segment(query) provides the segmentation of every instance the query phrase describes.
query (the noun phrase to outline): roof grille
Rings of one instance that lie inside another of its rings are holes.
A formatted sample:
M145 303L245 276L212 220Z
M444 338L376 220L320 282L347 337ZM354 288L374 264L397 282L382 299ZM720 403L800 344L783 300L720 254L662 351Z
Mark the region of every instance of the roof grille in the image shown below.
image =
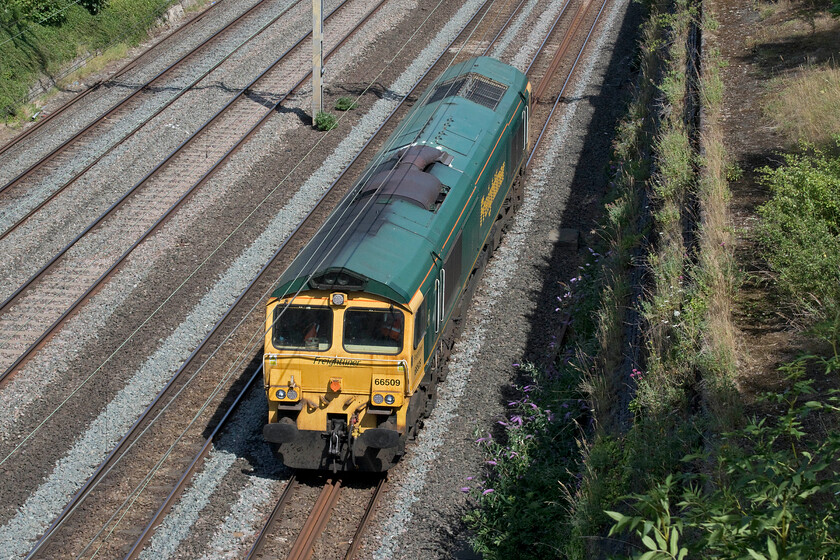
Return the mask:
M507 90L505 85L490 79L480 74L470 73L445 82L436 87L426 104L439 101L449 96L459 96L494 110Z

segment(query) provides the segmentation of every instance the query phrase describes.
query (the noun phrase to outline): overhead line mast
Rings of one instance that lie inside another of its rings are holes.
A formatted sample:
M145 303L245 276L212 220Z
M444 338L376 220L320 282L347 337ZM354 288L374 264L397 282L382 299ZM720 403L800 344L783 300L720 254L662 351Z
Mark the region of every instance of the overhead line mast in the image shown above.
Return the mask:
M323 0L312 0L313 12L313 61L312 82L313 86L312 117L313 126L314 128L317 115L323 110L323 33Z

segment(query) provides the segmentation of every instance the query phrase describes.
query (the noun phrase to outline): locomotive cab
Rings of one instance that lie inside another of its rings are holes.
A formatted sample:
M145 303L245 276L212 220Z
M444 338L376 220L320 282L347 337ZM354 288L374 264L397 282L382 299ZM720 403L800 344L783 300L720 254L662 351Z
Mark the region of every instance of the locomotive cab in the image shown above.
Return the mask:
M389 469L403 454L407 431L409 402L418 380L411 375L413 365L423 363L422 340L416 348L412 330L414 326L412 306L399 305L379 296L362 292L310 291L292 298L272 299L267 306L264 372L270 422L263 429L264 438L275 445L286 466L299 469L366 470L380 471ZM320 448L322 453L312 453Z

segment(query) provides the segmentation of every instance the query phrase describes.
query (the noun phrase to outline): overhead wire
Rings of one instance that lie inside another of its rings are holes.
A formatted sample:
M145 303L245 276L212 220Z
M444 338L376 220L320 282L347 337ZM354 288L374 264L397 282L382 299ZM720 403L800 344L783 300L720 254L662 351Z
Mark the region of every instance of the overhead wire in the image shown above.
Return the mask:
M289 172L284 178L252 211L217 247L158 307L146 320L122 342L116 350L73 391L58 407L62 407L95 375L130 341L133 336L151 320L171 299L206 263L250 218L274 193L279 187L283 185L302 163L318 146L327 136L320 138L310 150ZM46 418L0 462L0 466L4 463L55 414L57 408ZM387 64L362 93L359 98L368 91L389 66ZM391 62L405 48L405 44L395 55ZM405 43L408 44L413 36ZM442 0L435 9L440 6Z
M96 540L105 528L113 522L118 512L122 511L121 519L126 515L147 485L151 482L151 480L189 429L197 420L200 416L222 389L229 379L239 370L247 356L256 349L259 343L253 341L258 337L261 340L269 330L261 328L253 332L248 343L244 346L239 355L234 361L207 399L181 433L171 445L158 462L155 467L149 471L143 481L139 484L135 488L117 509L114 515L104 524L102 528L89 543L85 550ZM148 427L141 432L129 448L143 436L148 429L160 416L195 377L209 362L212 358L233 335L250 315L269 293L273 290L273 286L266 291L262 295L237 325L205 360L186 382L151 422ZM356 193L362 189L366 180L352 189L342 201L339 206L343 203L348 203L341 209L342 213L349 211ZM411 38L409 39L386 65L377 77L373 79L363 92L356 98L356 102L368 91L389 66L406 45L410 42ZM371 196L366 202L363 210L357 213L353 220L354 222L364 215L366 209L372 204L375 197ZM453 57L453 62L465 47L470 37L462 43L460 50ZM326 241L330 234L341 220L339 218L333 225L333 229L322 239L322 243ZM426 19L427 22L430 16L439 8L443 0L441 0ZM309 275L307 280L310 280L317 271L317 266ZM298 296L304 287L301 285L292 299ZM285 310L284 308L279 315L275 317L273 324L281 317ZM109 535L114 531L119 524L119 519L116 524L110 530ZM329 254L324 254L319 265L322 264ZM376 168L376 163L370 163L368 169ZM104 545L108 538L107 536L100 545L97 551ZM379 153L380 158L385 158L385 152L384 150ZM349 226L341 235L346 235L350 230ZM124 454L114 462L113 468L125 454ZM415 35L419 30L423 24L421 24L415 31ZM377 188L377 192L382 189L382 184ZM319 252L316 250L310 259ZM280 182L285 181L291 173ZM397 138L398 134L395 133L392 135ZM448 106L443 112L449 111ZM428 91L427 96L431 94L431 90ZM485 10L485 17L489 11ZM450 62L447 67L451 66L452 62ZM406 123L401 123L404 128ZM483 9L486 3L479 9ZM286 272L284 270L280 275ZM479 25L483 18L479 21ZM83 551L79 556L85 552Z
M274 24L278 20L302 0L296 0L291 4L285 8L278 14L249 36L235 45L233 49L223 58L173 95L170 100L154 113L145 120L133 128L128 134L132 134L146 125L150 123L152 119L158 115L172 103L187 91L200 82L227 60L238 50ZM41 304L45 307L48 307L58 298L63 294L57 291L50 297L52 298ZM98 254L100 249L112 242L106 237L101 239L99 245L92 251ZM0 349L6 348L14 342L10 339L0 341ZM34 319L30 318L21 325L22 328L29 326ZM122 141L120 141L111 148L114 148L120 145ZM25 216L21 221L26 220ZM66 276L63 280L67 280ZM71 179L71 182L76 179Z

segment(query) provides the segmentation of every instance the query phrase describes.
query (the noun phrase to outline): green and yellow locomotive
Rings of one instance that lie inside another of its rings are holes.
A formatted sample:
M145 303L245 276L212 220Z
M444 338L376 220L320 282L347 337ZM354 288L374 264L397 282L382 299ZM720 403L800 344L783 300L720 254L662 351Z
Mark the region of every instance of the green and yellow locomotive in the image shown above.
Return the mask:
M482 270L521 199L527 149L530 84L522 72L491 58L479 57L450 68L424 94L366 170L350 194L291 264L267 304L264 370L269 419L263 430L264 438L275 445L284 464L295 469L386 471L404 454L406 439L414 435L433 407L443 364L453 345L458 324L476 283L475 276Z

